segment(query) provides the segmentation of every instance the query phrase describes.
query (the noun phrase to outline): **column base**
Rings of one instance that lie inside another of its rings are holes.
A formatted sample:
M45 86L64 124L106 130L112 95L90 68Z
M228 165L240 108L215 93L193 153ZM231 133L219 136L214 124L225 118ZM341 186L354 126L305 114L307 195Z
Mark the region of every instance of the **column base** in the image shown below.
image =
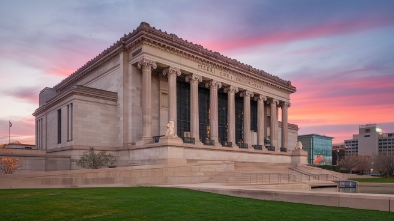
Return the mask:
M204 146L205 146L201 141L196 139L195 141L195 145Z
M220 144L222 143L219 143L219 142L215 140L214 143L214 145L212 145L216 148L217 147L224 147Z

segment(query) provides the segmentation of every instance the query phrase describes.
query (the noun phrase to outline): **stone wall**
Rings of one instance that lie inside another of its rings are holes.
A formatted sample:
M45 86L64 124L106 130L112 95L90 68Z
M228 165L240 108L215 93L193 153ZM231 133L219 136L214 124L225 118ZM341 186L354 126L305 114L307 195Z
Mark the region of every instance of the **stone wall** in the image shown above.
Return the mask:
M30 173L39 172L52 171L67 170L71 170L71 157L63 155L48 155L42 150L20 149L0 149L0 157L8 157L20 159L22 166L20 169L15 172L18 174Z

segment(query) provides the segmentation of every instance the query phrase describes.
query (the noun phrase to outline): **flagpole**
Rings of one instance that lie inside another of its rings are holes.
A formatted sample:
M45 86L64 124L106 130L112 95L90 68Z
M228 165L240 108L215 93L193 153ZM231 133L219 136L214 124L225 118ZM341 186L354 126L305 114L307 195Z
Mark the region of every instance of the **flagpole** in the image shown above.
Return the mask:
M10 143L10 134L11 122L9 120L9 145Z

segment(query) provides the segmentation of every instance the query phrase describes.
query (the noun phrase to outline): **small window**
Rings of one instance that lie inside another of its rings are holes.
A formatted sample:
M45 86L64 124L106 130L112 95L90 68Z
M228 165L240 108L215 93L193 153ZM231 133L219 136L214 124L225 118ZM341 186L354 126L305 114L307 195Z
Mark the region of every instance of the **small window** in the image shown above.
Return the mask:
M370 137L370 135L364 135L364 137Z
M368 133L370 132L370 129L366 129L365 132Z
M57 127L58 125L57 131L58 129L57 133L58 131L58 144L62 143L61 142L61 109L58 109L57 113L58 117L57 115L58 119L58 123Z

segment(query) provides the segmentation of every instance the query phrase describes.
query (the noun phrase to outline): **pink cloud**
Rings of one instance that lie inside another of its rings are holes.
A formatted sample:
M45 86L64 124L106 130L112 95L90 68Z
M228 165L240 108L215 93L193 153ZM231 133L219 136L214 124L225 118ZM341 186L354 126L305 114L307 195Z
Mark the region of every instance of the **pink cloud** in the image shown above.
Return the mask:
M289 110L291 124L292 123L298 124L300 128L306 128L311 127L316 128L319 126L323 127L329 125L338 125L338 128L345 124L352 124L357 125L367 123L375 123L392 122L392 113L394 113L394 104L391 98L394 93L394 76L388 75L383 76L351 77L342 77L334 78L330 81L326 80L326 75L318 75L298 80L294 83L299 89L296 93L292 95L292 106ZM337 137L336 142L339 138L348 137L345 139L350 139L355 130L352 134L346 133L340 133L327 134L325 135ZM347 73L355 73L362 72L361 69L345 71ZM344 76L340 73L333 75Z
M293 41L310 39L314 38L329 37L338 35L351 34L362 32L392 24L392 20L387 18L381 17L382 18L364 19L334 23L330 23L312 27L295 29L291 30L287 29L281 32L274 32L267 34L261 34L256 36L256 31L252 37L247 36L247 37L226 41L221 41L217 40L203 43L207 48L214 50L224 50L255 46L256 45L263 45L276 44Z
M19 88L9 91L3 91L3 93L9 96L11 96L17 99L28 101L28 102L36 104L38 103L38 96L41 89L39 88Z

